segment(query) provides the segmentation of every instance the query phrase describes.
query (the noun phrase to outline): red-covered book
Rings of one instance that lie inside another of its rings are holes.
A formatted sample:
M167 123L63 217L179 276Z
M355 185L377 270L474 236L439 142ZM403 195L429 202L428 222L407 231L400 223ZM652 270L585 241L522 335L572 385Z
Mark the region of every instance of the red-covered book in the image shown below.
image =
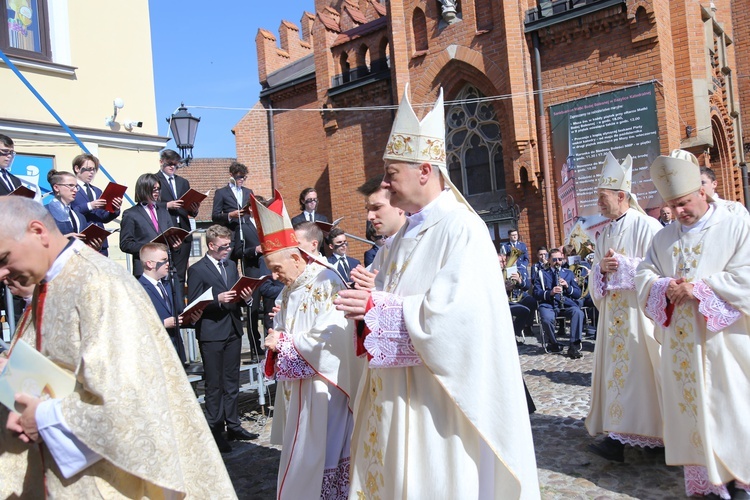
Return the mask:
M113 213L117 211L112 204L113 200L117 198L122 198L127 190L127 186L125 186L112 182L110 182L106 187L99 198L106 200L106 204L105 209L110 212Z
M187 209L194 203L200 204L204 200L205 200L210 192L210 190L205 193L201 193L191 188L186 193L182 195L179 199L183 201L183 208Z
M189 232L181 228L175 226L168 229L150 241L153 243L161 243L169 246L169 242L168 239L173 236L176 236L180 238L181 242L188 236L194 232L192 231Z
M109 231L92 223L83 230L82 229L81 234L85 236L87 241L93 238L98 238L103 241L113 233Z
M23 185L21 185L9 194L15 196L19 196L27 198L34 199L36 195L36 192L30 189Z
M230 291L234 291L238 294L232 302L240 302L242 299L239 294L243 290L248 287L255 291L260 285L271 277L270 275L266 275L259 278L253 278L245 276L240 277L238 281L233 285Z

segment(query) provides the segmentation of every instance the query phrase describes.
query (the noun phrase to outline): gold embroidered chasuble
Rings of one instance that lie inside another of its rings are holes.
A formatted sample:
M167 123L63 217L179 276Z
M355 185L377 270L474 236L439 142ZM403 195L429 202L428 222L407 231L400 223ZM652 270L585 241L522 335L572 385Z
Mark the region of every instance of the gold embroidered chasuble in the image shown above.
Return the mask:
M74 393L62 399L61 410L67 426L78 439L103 458L69 479L63 478L53 458L42 444L43 464L38 446L26 446L4 429L8 413L3 409L0 418L3 424L0 434L0 467L4 477L0 484L0 495L4 498L12 494L33 498L43 498L44 479L51 498L237 498L223 463L180 361L143 287L123 268L85 246L74 252L57 277L49 281L41 328L43 354L62 367L76 374L77 386ZM29 320L20 335L33 346L35 338L34 322Z
M652 288L660 277L683 278L691 282L702 280L717 296L742 313L737 321L717 333L707 329L707 323L696 300L674 308L669 326L656 325L655 334L662 344L661 371L666 461L667 465L700 465L707 468L710 481L714 484L723 484L735 478L746 484L750 482L750 465L745 448L750 441L750 397L750 289L750 225L745 218L733 215L719 205L712 205L716 208L700 231L683 233L679 223L669 225L656 235L644 262L639 266L636 281L641 306L645 308Z
M353 400L364 365L364 360L356 357L354 324L335 308L333 300L345 286L335 273L316 263L311 263L292 285L284 288L276 302L281 308L274 320L274 327L292 340L295 352L310 366L285 366L285 373L292 371L304 378L279 380L275 401L271 443L282 445L277 486L277 498L291 499L314 498L347 498L351 434L354 422L352 412ZM283 350L279 355L279 364L283 363Z
M443 193L427 216L416 238L404 238L405 226L397 233L376 277L376 289L404 296L403 310L407 331L423 364L409 367L367 368L356 401L354 434L352 440L352 473L350 498L383 499L422 498L539 498L540 493L530 425L509 308L502 283L486 276L500 276L500 267L485 224L448 193Z
M610 248L627 259L643 259L650 246L653 236L663 227L657 220L630 208L620 221L612 221L601 233L597 239L593 273L590 282L592 297L600 313L597 328L597 339L594 352L590 409L585 421L586 428L591 435L606 432L634 435L654 439L636 443L633 435L631 444L645 444L662 438L662 422L660 406L659 368L660 346L653 334L653 322L638 308L638 298L634 282L634 271L638 261L620 262L621 271L625 273L625 267L632 267L633 273L621 281L627 281L627 289L609 290L602 296L597 293L598 288L593 280L601 277L597 267ZM614 275L605 276L605 280L613 282Z

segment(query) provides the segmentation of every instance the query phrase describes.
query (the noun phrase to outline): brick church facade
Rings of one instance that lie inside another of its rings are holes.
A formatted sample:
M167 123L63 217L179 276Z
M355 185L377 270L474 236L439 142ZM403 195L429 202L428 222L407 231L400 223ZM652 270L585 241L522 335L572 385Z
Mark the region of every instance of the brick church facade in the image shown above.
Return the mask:
M343 229L364 236L363 201L355 189L368 178L382 173L382 156L396 108L408 82L413 105L432 105L441 86L445 92L449 172L486 223L496 241L505 239L509 227L517 227L529 247L563 244L563 226L569 218L558 197L560 162L553 157L550 106L647 82L653 84L659 155L679 147L690 151L717 172L719 195L744 202L746 181L744 152L740 108L750 104L750 59L734 55L748 52L750 10L731 0L567 0L519 2L488 0L314 0L314 13L304 12L299 26L282 20L277 35L262 29L257 33L258 73L263 88L258 104L236 125L237 159L251 169L249 184L258 194L269 195L273 186L283 194L291 215L298 213L297 196L305 186L317 188L321 211L336 218L344 216ZM357 257L366 246L360 244L350 252Z

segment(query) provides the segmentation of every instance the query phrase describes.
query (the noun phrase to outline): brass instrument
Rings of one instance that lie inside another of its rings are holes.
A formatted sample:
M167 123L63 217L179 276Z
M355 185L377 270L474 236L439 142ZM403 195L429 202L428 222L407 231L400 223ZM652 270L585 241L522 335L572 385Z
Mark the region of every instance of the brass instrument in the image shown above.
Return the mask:
M513 267L521 256L523 255L523 252L517 248L511 246L510 254L507 255L506 260L506 268ZM512 303L516 303L520 301L523 297L524 290L517 288L514 284L509 295L509 301ZM506 282L510 281L510 277L507 277ZM521 275L520 271L518 275Z
M581 298L587 297L590 291L588 279L590 272L590 268L583 264L587 256L594 251L590 248L591 242L587 241L581 245L577 252L581 259L580 263L574 264L569 267L576 277L576 281L581 290Z

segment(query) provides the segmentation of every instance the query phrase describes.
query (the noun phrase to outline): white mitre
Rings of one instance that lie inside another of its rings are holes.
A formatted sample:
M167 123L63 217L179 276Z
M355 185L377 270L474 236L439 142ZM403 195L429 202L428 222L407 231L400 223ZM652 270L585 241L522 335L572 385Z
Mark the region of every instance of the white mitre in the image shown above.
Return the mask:
M451 181L446 167L445 128L443 89L440 88L438 98L433 107L420 122L409 101L409 84L407 83L404 94L398 109L384 154L383 159L388 160L420 164L427 163L438 166L446 186L450 187L457 199L473 212L474 210Z
M664 201L670 201L687 195L697 191L701 188L701 181L700 166L696 157L691 153L685 150L675 149L667 156L659 156L651 165L650 172L653 183ZM709 203L714 200L707 196Z
M597 188L602 189L614 190L626 192L629 197L629 206L634 209L644 213L644 211L640 206L635 195L632 191L632 157L628 154L622 164L619 163L611 152L608 152L604 161Z

